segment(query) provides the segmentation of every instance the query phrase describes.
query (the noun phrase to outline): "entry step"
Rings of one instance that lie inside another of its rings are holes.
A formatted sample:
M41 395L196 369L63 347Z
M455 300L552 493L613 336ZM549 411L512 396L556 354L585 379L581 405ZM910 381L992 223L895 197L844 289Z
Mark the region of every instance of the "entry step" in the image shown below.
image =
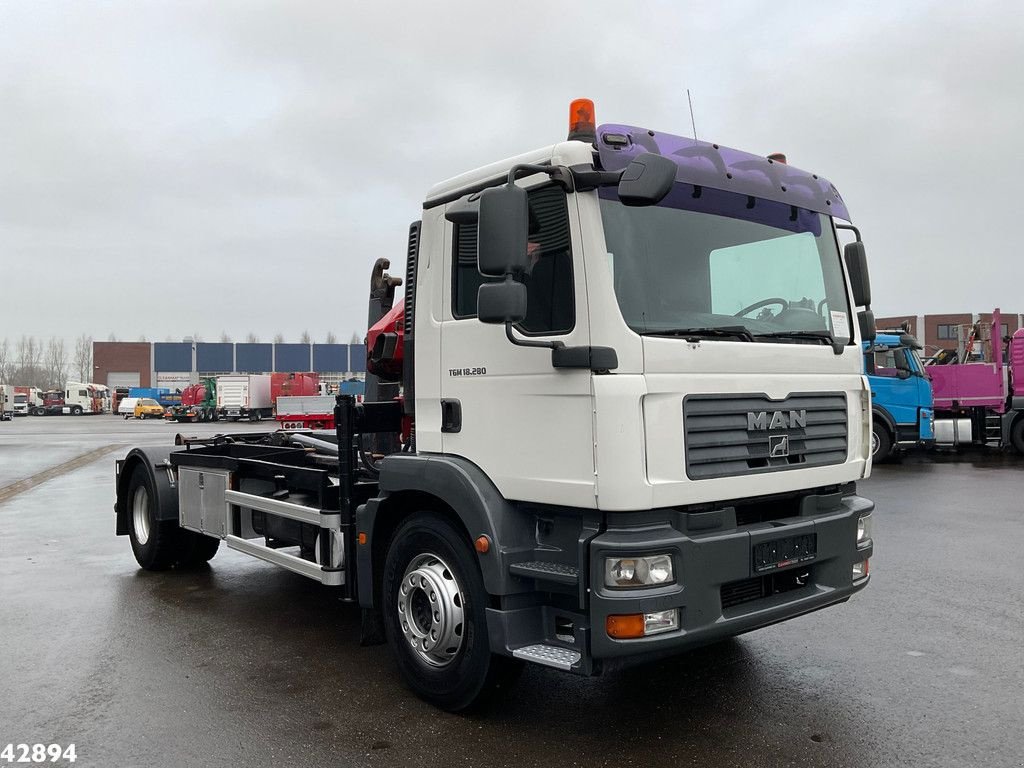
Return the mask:
M530 578L571 585L577 584L579 580L579 573L577 568L562 564L537 561L513 563L509 569L511 574L526 578Z
M580 652L566 648L542 644L535 644L514 650L512 655L516 658L569 672L573 666L581 661L582 656Z

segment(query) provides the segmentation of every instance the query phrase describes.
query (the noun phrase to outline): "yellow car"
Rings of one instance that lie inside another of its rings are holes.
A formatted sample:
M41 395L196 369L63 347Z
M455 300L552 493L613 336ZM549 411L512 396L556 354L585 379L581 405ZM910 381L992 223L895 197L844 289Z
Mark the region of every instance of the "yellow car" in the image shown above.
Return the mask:
M140 398L137 402L134 409L134 417L138 419L143 419L151 417L156 418L163 418L165 410L156 400L148 398Z

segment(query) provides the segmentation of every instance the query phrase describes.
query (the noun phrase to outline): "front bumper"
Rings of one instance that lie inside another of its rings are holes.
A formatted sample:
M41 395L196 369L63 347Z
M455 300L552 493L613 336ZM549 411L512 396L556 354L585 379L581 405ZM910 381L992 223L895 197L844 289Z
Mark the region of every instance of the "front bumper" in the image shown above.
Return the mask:
M873 509L873 502L858 496L836 497L834 507L809 514L708 533L680 529L671 518L654 527L609 527L592 542L590 564L591 581L590 622L592 629L590 654L595 658L611 658L682 649L740 634L844 601L868 584L870 576L853 583L852 564L870 558L874 548L870 539L863 548L856 545L857 519ZM676 568L676 583L664 587L623 590L608 589L601 580L605 557L662 552L671 554ZM815 559L763 573L756 572L752 553L756 544L813 533L817 541ZM655 612L678 608L679 630L627 641L610 638L604 629L608 615Z
M570 671L589 675L612 663L649 660L754 630L845 601L868 584L870 576L853 581L852 566L873 556L873 541L856 544L858 518L873 511L874 504L861 496L833 494L805 496L796 515L738 526L732 507L694 513L671 510L609 515L603 531L589 541L586 567L581 568L583 609L563 610L552 604L511 611L491 609L487 612L495 651L509 653L520 647L538 643L579 652L580 658ZM668 553L674 562L675 583L659 587L612 589L604 586L604 558ZM679 629L636 639L614 639L605 631L608 616L658 612L672 609L679 611ZM813 534L816 541L814 558L759 572L753 555L757 545ZM573 627L559 634L558 625Z

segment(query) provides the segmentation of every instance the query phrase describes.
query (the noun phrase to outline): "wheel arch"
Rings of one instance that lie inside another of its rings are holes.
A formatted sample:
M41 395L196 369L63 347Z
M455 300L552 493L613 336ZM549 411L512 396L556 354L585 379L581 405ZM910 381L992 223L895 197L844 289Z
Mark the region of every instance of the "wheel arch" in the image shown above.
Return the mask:
M873 402L872 405L872 419L881 423L887 430L894 443L897 439L898 435L897 426L895 420L887 409Z
M116 482L115 510L117 535L128 535L130 523L128 493L132 475L137 467L142 466L148 474L151 487L155 489L156 498L155 515L158 520L179 520L177 487L170 473L169 455L176 450L173 446L160 448L133 448L121 463Z
M366 534L366 544L357 547L358 592L360 605L365 608L379 607L380 577L387 545L392 535L404 519L415 512L429 511L449 520L462 532L481 570L485 587L490 595L506 594L522 589L512 582L506 561L508 549L518 549L517 544L529 547L532 533L528 516L519 514L516 507L503 498L489 478L474 464L460 457L444 456L393 455L382 460L379 497L370 500L357 510L357 535ZM472 544L479 536L487 536L491 545L488 553L478 553Z

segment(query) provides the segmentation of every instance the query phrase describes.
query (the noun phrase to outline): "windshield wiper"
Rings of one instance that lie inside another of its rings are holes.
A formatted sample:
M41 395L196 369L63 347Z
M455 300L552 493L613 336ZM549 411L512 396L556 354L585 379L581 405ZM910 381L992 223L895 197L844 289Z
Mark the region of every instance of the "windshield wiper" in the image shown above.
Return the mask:
M804 338L815 339L820 339L832 344L834 340L832 335L829 331L823 330L791 330L789 331L781 331L760 333L754 334L759 338L789 338L800 339Z
M647 336L662 336L685 337L687 341L695 341L705 338L736 338L744 341L753 342L754 338L750 331L744 326L724 326L722 327L707 327L679 328L645 332L640 335Z
M842 353L843 345L836 340L830 331L824 330L792 330L790 331L781 331L761 333L756 334L756 338L777 338L806 339L820 340L825 343L831 345L835 354L838 355Z

